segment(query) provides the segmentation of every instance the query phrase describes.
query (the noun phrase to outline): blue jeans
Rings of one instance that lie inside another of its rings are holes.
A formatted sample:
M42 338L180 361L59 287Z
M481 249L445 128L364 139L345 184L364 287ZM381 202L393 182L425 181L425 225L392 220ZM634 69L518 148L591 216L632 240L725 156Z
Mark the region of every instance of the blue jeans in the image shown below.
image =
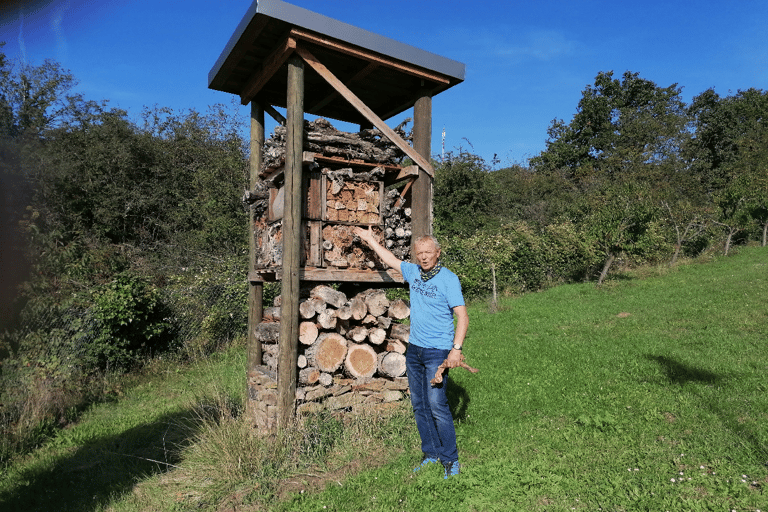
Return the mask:
M458 461L458 456L455 429L446 394L448 379L445 373L443 383L432 386L429 381L433 378L439 366L449 354L450 350L432 349L409 344L406 355L407 374L415 418L422 444L422 452L430 457L438 458L444 463Z

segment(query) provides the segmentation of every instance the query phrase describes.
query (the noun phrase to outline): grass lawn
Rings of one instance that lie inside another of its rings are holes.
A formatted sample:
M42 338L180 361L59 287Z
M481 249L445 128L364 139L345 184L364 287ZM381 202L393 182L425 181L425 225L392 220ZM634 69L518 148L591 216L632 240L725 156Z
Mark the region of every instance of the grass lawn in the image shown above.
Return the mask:
M174 475L178 481L192 463L195 436L172 441L183 448L170 460L159 460L170 452L161 449L170 425L190 416L190 393L215 387L241 401L243 356L238 352L223 355L201 368L188 370L130 388L118 402L93 407L77 425L31 456L4 471L0 489L0 506L28 506L2 510L233 510L312 511L432 511L624 510L629 511L768 510L768 381L768 248L749 247L730 257L614 278L598 290L593 284L566 285L502 302L499 313L489 314L485 305L470 306L470 330L465 347L466 360L481 373L452 370L451 391L463 474L444 482L442 468L435 466L415 475L412 471L420 456L417 434L409 418L397 417L369 435L380 442L368 447L373 466L336 478L344 457L339 452L350 437L337 421L333 435L314 439L330 447L306 465L297 464L280 478L290 478L292 493L280 492L280 484L267 485L248 471L208 495L186 478L182 499L168 495ZM69 481L86 485L86 494L64 491ZM312 480L325 475L323 491L313 490ZM60 508L43 508L58 498ZM153 449L140 450L141 439ZM23 497L36 492L38 501Z

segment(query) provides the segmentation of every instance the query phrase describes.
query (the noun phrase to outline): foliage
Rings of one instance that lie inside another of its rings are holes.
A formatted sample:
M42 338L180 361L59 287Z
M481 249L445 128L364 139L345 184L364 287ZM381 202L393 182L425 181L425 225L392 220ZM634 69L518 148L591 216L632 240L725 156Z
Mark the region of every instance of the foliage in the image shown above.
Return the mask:
M578 178L595 172L617 177L628 171L645 166L655 166L675 156L687 132L683 129L688 124L680 89L676 84L663 88L648 80L640 78L637 73L625 72L621 79L613 79L613 72L599 72L595 79L595 83L584 90L573 120L567 124L561 120L554 120L548 130L547 149L531 161L533 166L544 170L569 169L573 178Z
M138 362L141 357L164 348L168 344L171 327L160 299L159 291L142 280L129 274L123 274L99 289L95 294L93 305L89 310L89 315L93 317L95 326L93 335L79 336L77 341L83 343L80 348L80 352L87 368L126 370Z
M739 172L736 162L743 164L750 159L756 141L765 140L765 134L768 129L768 92L752 88L722 98L712 88L696 96L688 108L690 114L694 120L695 132L690 141L683 149L692 166L701 178L706 190L714 191L723 187L732 177L734 172Z
M460 279L465 297L472 299L489 296L493 287L492 267L495 273L498 290L517 293L527 291L536 291L556 283L573 281L584 277L595 263L598 256L595 249L591 247L585 234L578 231L575 225L569 222L548 225L541 231L522 221L507 225L497 232L480 232L468 237L454 237L441 241L443 248L442 260Z
M436 166L435 173L433 206L435 217L435 230L440 233L448 235L462 235L472 233L479 229L485 224L488 211L487 196L485 185L489 170L487 165L481 157L465 152L461 152L456 155L450 153Z

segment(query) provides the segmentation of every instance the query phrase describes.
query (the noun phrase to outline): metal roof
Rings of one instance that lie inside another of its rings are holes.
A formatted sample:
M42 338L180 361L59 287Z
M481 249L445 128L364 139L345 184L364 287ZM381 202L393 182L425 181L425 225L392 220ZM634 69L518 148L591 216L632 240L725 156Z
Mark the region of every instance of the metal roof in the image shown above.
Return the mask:
M279 0L255 0L242 19L208 76L208 88L239 95L244 104L257 97L260 102L286 107L287 67L285 61L297 44L310 52L381 119L387 119L412 107L415 101L426 94L433 96L463 81L465 70L464 64L359 28ZM356 123L363 123L364 117L330 86L326 80L308 67L305 77L305 112L323 117Z

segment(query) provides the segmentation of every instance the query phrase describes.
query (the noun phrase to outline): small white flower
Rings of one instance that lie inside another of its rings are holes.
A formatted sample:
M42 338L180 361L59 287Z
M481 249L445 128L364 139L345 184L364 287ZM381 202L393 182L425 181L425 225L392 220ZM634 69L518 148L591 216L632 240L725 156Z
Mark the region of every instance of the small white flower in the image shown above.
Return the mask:
M675 483L676 482L675 478L672 478L670 479L672 483Z

